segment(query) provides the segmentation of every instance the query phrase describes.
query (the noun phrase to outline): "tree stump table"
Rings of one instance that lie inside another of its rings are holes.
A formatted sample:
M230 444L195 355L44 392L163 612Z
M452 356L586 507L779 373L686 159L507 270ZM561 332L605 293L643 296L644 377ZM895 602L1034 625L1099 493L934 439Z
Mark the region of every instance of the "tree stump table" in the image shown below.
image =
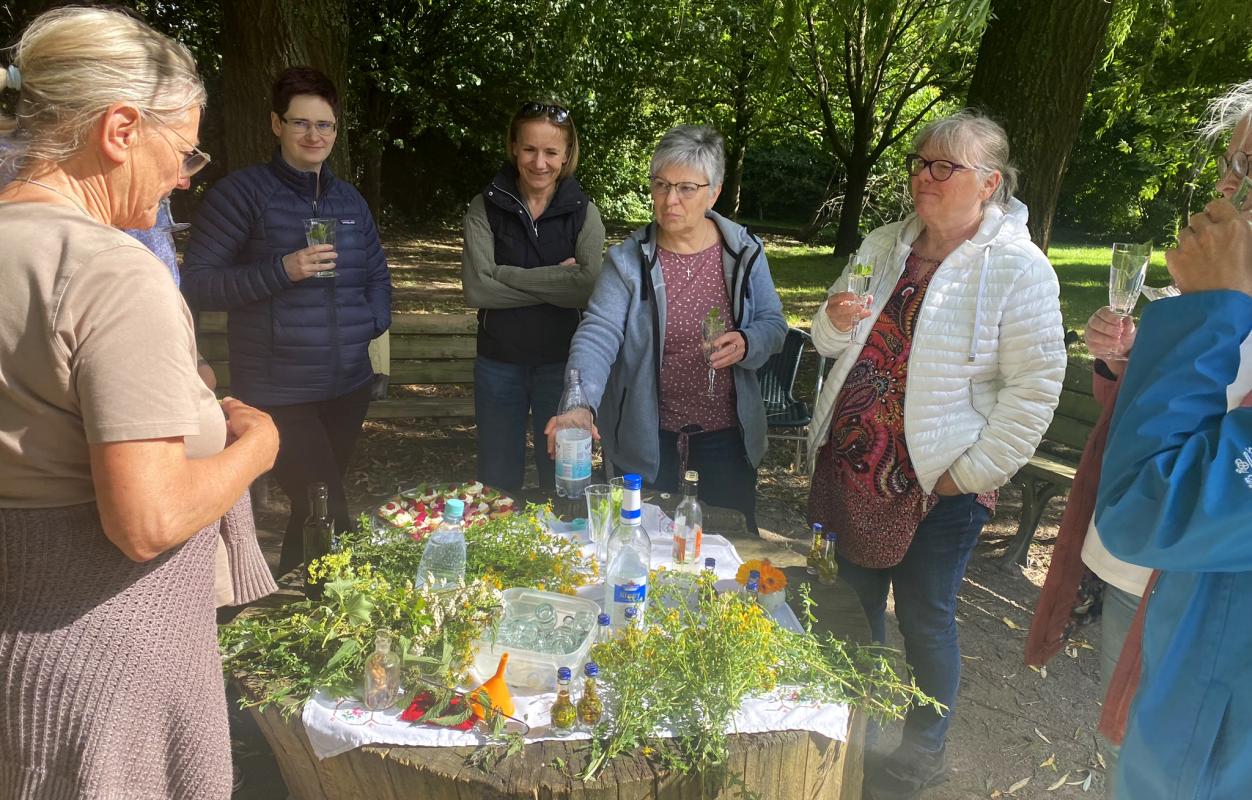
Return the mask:
M848 741L842 743L805 730L731 735L729 759L720 775L676 774L641 756L615 758L594 781L584 782L576 777L587 760L587 740L535 742L486 772L465 763L475 748L364 746L321 761L316 757L304 731L298 703L283 708L249 709L273 751L292 800L353 800L368 797L374 800L536 798L556 800L621 800L754 797L764 800L860 800L865 717L856 711L850 715ZM745 559L768 557L786 573L790 587L809 580L820 619L815 627L855 642L867 642L870 633L855 594L842 583L823 587L804 574L804 556L793 549L746 534L742 515L730 510L708 508L704 529L727 536ZM256 700L264 691L258 680L243 674L233 677L243 697ZM677 498L648 498L672 513ZM284 602L296 593L289 588L266 603ZM671 746L668 740L657 740L656 748Z

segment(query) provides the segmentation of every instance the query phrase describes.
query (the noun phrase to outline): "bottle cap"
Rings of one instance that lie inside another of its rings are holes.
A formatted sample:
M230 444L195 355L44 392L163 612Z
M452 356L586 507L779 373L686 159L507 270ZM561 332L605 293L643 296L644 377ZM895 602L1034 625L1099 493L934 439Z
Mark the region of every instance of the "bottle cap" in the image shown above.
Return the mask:
M610 616L606 613L600 613L597 618L598 625L603 626L608 626L611 622Z
M572 672L569 667L561 666L557 671L557 678L561 681L567 681L571 679Z
M567 370L567 384L572 384L580 381L580 372L578 368L571 368Z
M640 475L631 473L624 475L624 485L626 490L642 490L642 479Z
M594 662L587 662L584 668L585 675L590 678L598 677L598 665Z
M823 525L820 523L814 523L812 526L812 531L816 534L823 532Z
M638 608L633 605L629 605L625 610L624 614L626 619L634 619L638 614Z
M693 483L697 483L699 479L698 471L694 470L688 470L685 472L684 479L687 481Z
M446 501L443 512L444 519L462 519L464 512L464 503L462 500L453 498Z
M835 531L831 530L826 532L824 538L827 541L833 542L836 541L837 535Z
M713 570L716 564L716 559L713 557L706 557L704 560L704 566L706 569Z
M759 582L760 576L760 571L756 570L751 570L749 573L749 582L754 580Z

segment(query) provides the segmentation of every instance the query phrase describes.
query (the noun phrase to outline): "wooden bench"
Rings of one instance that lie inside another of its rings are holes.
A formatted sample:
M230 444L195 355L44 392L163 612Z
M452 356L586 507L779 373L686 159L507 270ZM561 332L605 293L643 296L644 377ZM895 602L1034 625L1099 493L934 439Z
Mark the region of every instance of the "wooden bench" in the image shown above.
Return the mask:
M388 399L372 402L367 415L369 419L423 418L474 418L474 400L471 392L476 344L475 340L476 322L474 314L393 314L390 332L390 386ZM217 376L219 395L229 388L230 381L226 335L226 314L222 312L200 313L197 339L201 354L209 362ZM445 391L449 387L458 387L452 392Z
M1002 559L1004 566L1025 565L1030 544L1049 500L1072 487L1079 459L1102 409L1093 396L1091 368L1089 364L1077 364L1071 361L1068 365L1058 408L1038 451L1013 479L1022 486L1022 508L1018 529Z

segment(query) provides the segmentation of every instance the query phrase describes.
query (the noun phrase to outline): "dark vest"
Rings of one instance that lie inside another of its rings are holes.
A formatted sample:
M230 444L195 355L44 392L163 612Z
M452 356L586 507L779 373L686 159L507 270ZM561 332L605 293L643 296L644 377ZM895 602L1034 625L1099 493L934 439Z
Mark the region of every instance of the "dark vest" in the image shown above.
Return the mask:
M495 263L525 268L552 266L574 256L577 240L586 217L589 200L572 176L561 180L551 201L539 218L533 220L517 186L515 167L507 165L483 191L485 211L493 233ZM478 315L477 354L503 362L534 366L563 362L567 359L570 341L581 319L581 310L560 307L546 303L511 309L479 309Z

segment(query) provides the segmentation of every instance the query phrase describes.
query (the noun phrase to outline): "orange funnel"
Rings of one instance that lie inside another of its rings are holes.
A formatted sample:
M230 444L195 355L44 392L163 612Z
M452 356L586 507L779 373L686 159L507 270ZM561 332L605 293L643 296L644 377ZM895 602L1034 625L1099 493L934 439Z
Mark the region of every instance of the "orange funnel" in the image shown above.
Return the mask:
M484 691L489 699L492 708L507 716L514 716L516 709L511 694L504 679L505 672L509 656L507 652L501 656L496 673L470 694L472 707L477 715L483 719L486 715L484 709L473 699Z

